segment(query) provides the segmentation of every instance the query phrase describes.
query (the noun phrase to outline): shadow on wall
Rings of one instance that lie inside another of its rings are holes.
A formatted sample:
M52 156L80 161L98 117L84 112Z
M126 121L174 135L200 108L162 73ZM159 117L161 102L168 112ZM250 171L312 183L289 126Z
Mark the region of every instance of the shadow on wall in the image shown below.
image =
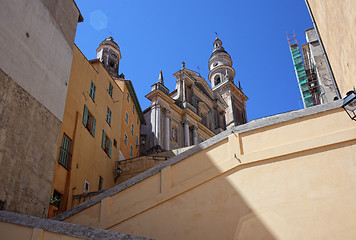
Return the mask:
M267 239L276 239L251 208L228 178L235 174L238 170L222 173L220 168L216 167L217 159L212 159L209 152L195 157L193 156L170 167L172 172L171 185L171 192L181 192L173 197L159 203L151 208L138 212L134 217L125 219L118 224L113 226L108 226L106 230L118 231L151 237L159 239ZM133 204L142 203L156 196L144 197ZM214 148L219 149L225 142L215 144ZM159 194L166 194L170 195L169 192L165 193L161 191ZM195 149L201 148L199 144ZM112 214L120 214L119 210L118 212ZM121 197L119 193L116 197ZM227 154L221 154L222 157Z
M262 119L226 131L168 160L80 205L57 218L69 222L121 232L159 239L322 239L340 235L340 239L346 239L356 233L353 227L356 196L351 189L356 189L355 152L356 141L354 132L355 124L347 118L341 109L332 105L313 108ZM339 219L343 219L343 223L339 224ZM319 113L314 113L319 108Z

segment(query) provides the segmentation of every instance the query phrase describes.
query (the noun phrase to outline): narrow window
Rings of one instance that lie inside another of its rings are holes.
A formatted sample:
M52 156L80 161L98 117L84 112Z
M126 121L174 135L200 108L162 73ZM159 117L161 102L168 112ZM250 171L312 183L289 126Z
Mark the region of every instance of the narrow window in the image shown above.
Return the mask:
M93 82L92 80L91 83L90 90L89 94L93 101L95 102L95 97L96 87Z
M132 123L131 130L131 134L134 135L134 125Z
M133 148L131 144L130 149L130 155L132 158L133 154Z
M127 95L127 102L129 103L130 96L128 92Z
M98 187L98 191L102 190L103 186L103 179L100 175L99 177L99 182Z
M60 206L60 202L61 200L62 194L55 190L54 189L53 195L52 195L50 200L50 204L58 208L58 210Z
M108 92L112 99L113 91L113 87L110 81L109 83L109 87Z
M84 193L88 193L89 192L90 184L85 178L84 187Z
M215 86L219 84L221 82L220 77L218 74L215 78Z
M111 60L109 61L109 65L112 69L113 68L115 67L115 63Z
M109 125L110 127L111 125L111 119L112 113L110 109L109 108L108 106L107 109L107 113L106 120Z
M133 115L135 115L135 106L133 104Z
M95 136L96 120L94 116L89 112L87 105L84 105L83 118L83 124L92 135L93 136Z
M136 134L136 148L138 145L138 136Z
M128 125L129 117L128 113L126 113L126 114L125 121Z
M128 141L126 133L125 132L124 139L124 143L126 147L127 145L127 141Z
M117 143L116 139L114 139L114 143L113 143L115 148L117 148Z
M112 143L111 139L107 136L105 130L103 130L102 141L102 147L103 149L110 158L111 158L112 148Z
M139 116L137 116L137 125L139 125Z
M71 158L70 149L71 141L67 135L63 134L62 142L61 144L59 156L58 162L64 167L67 169L71 168L70 167L70 162Z

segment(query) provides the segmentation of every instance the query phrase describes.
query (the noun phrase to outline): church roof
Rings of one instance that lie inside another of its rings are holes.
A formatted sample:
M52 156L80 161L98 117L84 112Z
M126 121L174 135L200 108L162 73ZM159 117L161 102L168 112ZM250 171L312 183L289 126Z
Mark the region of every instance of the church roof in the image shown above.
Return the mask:
M216 38L213 44L214 48L212 53L210 57L210 59L215 55L219 53L225 53L230 56L225 50L223 46L222 48L222 41L218 38Z

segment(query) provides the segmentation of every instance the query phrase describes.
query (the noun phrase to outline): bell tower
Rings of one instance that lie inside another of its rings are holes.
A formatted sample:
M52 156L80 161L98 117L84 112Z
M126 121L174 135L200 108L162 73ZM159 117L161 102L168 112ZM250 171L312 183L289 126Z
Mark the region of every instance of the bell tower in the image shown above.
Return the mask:
M104 67L108 70L109 73L115 77L119 77L119 62L121 58L121 52L119 47L112 37L108 37L110 38L107 38L99 44L99 46L96 51L97 53L97 57L99 61L103 63Z
M233 68L232 67L232 61L230 56L225 50L222 46L222 41L218 38L216 38L213 44L214 47L213 52L209 60L209 68L210 72L208 77L212 85L213 90L220 85L225 82L229 81L233 83L234 82L235 72Z
M235 71L232 67L232 60L229 54L225 50L222 46L222 42L217 36L213 44L214 48L209 60L209 70L210 70L208 78L211 83L213 91L221 95L225 102L227 103L228 107L225 112L226 127L243 124L247 122L246 111L246 106L245 101L249 99L247 97L243 92L239 81L239 88L234 83Z

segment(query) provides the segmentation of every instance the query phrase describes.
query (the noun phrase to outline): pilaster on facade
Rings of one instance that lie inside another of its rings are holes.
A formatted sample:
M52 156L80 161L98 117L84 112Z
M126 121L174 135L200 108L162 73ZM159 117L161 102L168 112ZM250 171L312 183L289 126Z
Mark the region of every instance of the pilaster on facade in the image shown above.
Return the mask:
M153 104L155 105L151 106L152 112L151 117L151 121L153 137L153 145L150 147L154 147L158 145L161 145L161 106L158 104Z
M184 130L184 143L185 147L191 146L190 145L189 129L189 123L190 123L188 119L186 119L182 121L183 126Z
M165 119L164 128L165 129L164 134L164 149L166 150L170 150L170 110L166 108L162 110L163 111Z

